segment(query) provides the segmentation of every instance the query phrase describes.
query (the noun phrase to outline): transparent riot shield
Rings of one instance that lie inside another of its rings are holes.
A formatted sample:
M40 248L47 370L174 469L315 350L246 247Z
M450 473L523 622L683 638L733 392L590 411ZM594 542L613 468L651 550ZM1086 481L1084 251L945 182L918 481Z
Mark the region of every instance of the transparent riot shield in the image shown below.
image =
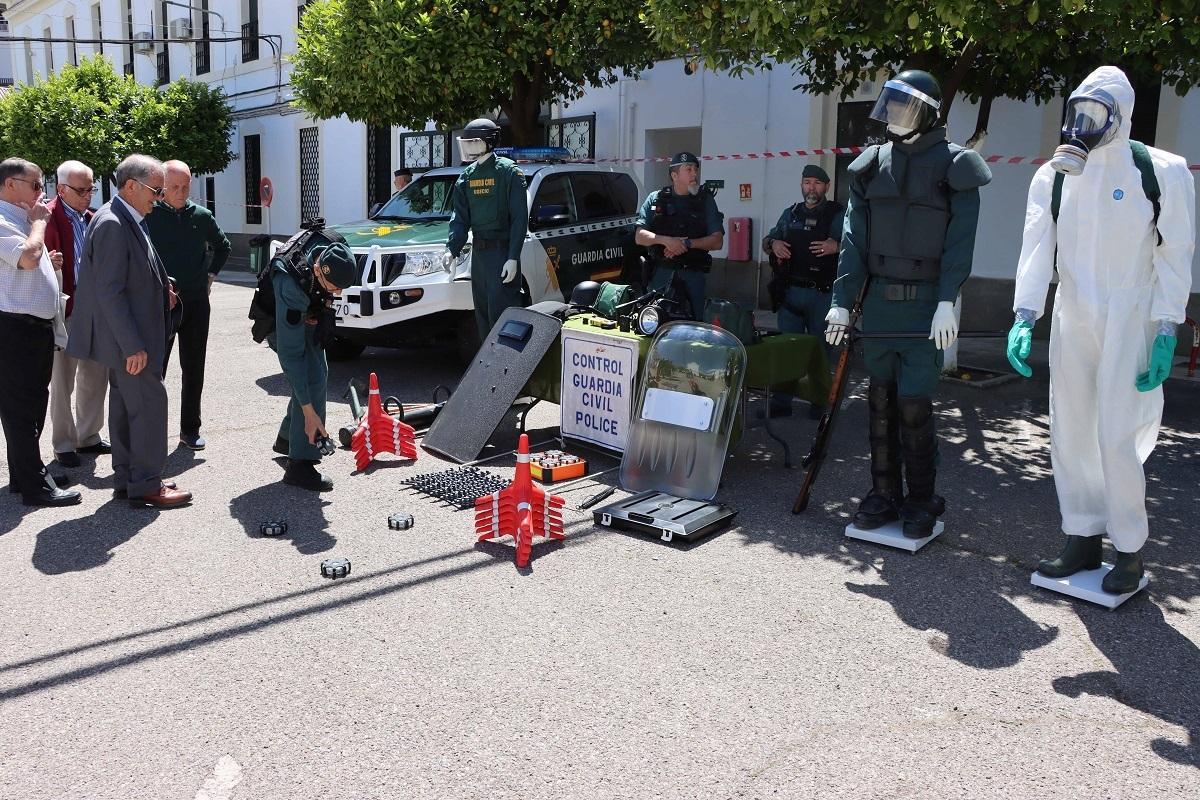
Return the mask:
M633 492L656 491L687 499L709 500L716 496L745 374L747 357L745 348L735 335L709 324L679 321L664 326L652 342L644 364L636 397L628 441L622 460L620 475L622 488Z

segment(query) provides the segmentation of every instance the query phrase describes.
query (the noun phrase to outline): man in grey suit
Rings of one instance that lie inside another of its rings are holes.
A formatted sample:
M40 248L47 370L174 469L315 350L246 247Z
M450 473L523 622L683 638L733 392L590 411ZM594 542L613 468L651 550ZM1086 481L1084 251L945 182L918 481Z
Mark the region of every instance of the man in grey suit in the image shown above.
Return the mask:
M84 239L81 270L70 323L67 353L73 357L96 361L108 366L110 391L109 416L115 497L127 497L132 507L174 508L188 503L193 495L162 479L167 455L167 397L162 375L172 313L178 302L162 262L150 242L144 217L152 211L155 199L162 196L166 176L161 162L147 156L134 154L123 160L114 173L119 195L96 213Z

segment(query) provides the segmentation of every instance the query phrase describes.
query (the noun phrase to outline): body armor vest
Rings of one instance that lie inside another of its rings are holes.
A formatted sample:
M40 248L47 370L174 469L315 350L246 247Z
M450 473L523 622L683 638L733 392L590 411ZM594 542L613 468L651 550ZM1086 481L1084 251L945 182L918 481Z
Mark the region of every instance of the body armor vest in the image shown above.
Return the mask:
M781 274L789 281L807 281L816 283L821 288L828 290L836 278L838 263L838 254L834 253L827 256L817 256L809 251L811 243L829 240L833 220L844 211L840 204L826 200L818 208L810 209L803 203L793 205L784 240L790 247L792 256L781 264Z
M711 231L707 230L705 207L706 203L706 192L702 189L700 194L683 196L676 194L670 185L658 191L652 210L653 215L647 227L652 233L683 238L697 239L707 236ZM683 255L674 259L665 259L663 246L653 246L650 252L656 264L678 268L708 271L712 261L709 251L692 249Z
M868 255L868 270L872 276L904 281L933 282L940 277L940 263L950 216L949 198L950 190L946 182L946 173L959 147L941 140L924 149L912 151L900 150L891 143L879 147L875 172L868 179L865 192L869 208L870 224Z

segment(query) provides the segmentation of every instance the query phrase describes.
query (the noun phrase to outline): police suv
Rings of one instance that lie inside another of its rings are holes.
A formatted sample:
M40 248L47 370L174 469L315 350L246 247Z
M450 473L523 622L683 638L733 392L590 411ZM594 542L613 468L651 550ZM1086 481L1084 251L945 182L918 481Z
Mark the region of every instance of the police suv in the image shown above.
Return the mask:
M437 338L454 337L464 360L473 356L479 344L472 303L470 242L447 271L443 264L451 212L450 192L463 166L431 169L389 200L367 221L331 227L345 238L356 257L360 273L359 284L345 289L335 305L337 340L326 350L331 359L355 358L367 345L396 347ZM635 266L634 221L640 198L639 184L626 168L586 163L565 163L570 154L561 148L500 148L496 152L517 161L526 179L530 223L521 256L521 274L529 303L566 299L575 285L585 280L615 280Z

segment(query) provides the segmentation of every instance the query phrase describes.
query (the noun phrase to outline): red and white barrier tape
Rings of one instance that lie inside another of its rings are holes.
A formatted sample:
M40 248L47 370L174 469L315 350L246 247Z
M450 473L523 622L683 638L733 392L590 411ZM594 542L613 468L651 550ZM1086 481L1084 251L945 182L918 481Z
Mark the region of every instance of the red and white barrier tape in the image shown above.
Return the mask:
M831 155L857 155L867 148L861 146L827 147L820 148L710 155L701 155L697 157L702 161L731 161ZM1039 166L1049 161L1049 157L1037 156L1010 156L993 154L982 156L987 164L1020 165L1024 164ZM672 156L656 156L636 158L607 158L595 159L592 163L669 163ZM1191 164L1188 169L1200 172L1200 164Z

